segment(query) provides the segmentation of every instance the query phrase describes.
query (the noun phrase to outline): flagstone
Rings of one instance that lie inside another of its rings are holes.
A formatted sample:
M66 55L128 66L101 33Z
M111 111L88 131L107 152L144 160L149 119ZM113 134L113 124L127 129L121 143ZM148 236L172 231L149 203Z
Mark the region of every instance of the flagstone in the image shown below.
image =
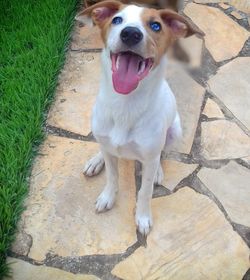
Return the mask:
M170 190L174 190L174 189L178 184L181 181L186 177L192 173L198 166L197 164L186 164L181 162L170 160L164 160L161 162L164 173L164 178L161 184Z
M241 158L241 160L242 160L248 165L250 165L250 156L246 157Z
M217 121L202 122L201 127L201 152L202 156L209 160L224 159L231 159L236 158L245 157L250 155L250 137L245 134L235 123L225 120L215 120Z
M203 43L202 39L199 38L195 36L191 36L191 37L179 39L179 43L182 48L186 53L189 59L189 65L194 68L198 67L201 65L202 53L202 49Z
M224 9L226 10L226 9L230 8L230 5L229 5L225 3L219 3L219 6ZM198 3L200 2L194 1Z
M49 113L47 123L51 125L68 131L87 136L91 131L91 119L92 109L99 89L100 75L100 54L96 53L74 53L70 52L63 71L60 77L59 84L56 95L56 100Z
M78 275L71 273L55 268L45 266L41 265L33 265L22 260L14 258L8 258L8 262L12 271L12 276L9 278L5 278L5 280L60 280L98 280L99 278L93 275L85 275L87 274L82 275L78 274Z
M250 4L249 0L229 0L230 4L234 6L236 9L240 10L245 13L248 14L250 13Z
M53 136L48 136L40 152L41 156L38 156L34 165L30 185L30 192L26 204L26 209L21 217L25 226L23 230L32 237L33 242L28 255L31 258L39 261L44 260L48 252L56 254L60 256L80 256L96 254L109 254L122 253L131 245L136 242L136 229L134 220L135 192L135 186L133 162L123 161L120 162L120 191L117 198L117 202L112 210L105 213L99 214L95 214L95 201L105 184L105 173L103 172L98 176L91 178L87 178L81 173L85 162L98 151L98 144Z
M176 98L177 102L178 110L180 115L183 132L183 138L177 143L173 145L172 150L184 153L190 153L194 138L200 114L200 110L202 103L205 91L203 87L202 87L188 75L181 65L170 61L166 71L166 78Z
M226 64L219 69L216 75L211 78L208 83L212 92L221 99L228 109L250 130L250 92L250 85L249 81L250 73L250 57L239 57Z
M249 185L250 179L250 170L232 161L225 166L218 169L203 168L199 171L198 176L201 180L211 191L218 199L222 204L232 221L236 223L244 225L250 227L250 189Z
M233 11L232 10L231 15L237 19L241 19L244 18L240 15L242 14L237 13L239 12Z
M219 107L212 99L208 98L202 113L208 117L209 118L224 118L224 116L220 108Z
M189 188L185 187L172 195L154 199L152 203L154 219L154 227L147 239L147 248L140 247L130 256L115 266L112 272L115 276L125 280L149 279L191 279L195 280L206 279L225 279L229 280L242 279L249 266L249 249L238 234L234 231L232 227L214 202L207 197L197 193Z
M197 4L191 3L186 6L184 13L193 20L197 26L205 33L204 39L205 41L205 45L215 60L215 61L219 62L225 60L230 59L238 55L240 51L249 37L250 33L229 17L220 10L216 8ZM228 33L230 29L230 37Z

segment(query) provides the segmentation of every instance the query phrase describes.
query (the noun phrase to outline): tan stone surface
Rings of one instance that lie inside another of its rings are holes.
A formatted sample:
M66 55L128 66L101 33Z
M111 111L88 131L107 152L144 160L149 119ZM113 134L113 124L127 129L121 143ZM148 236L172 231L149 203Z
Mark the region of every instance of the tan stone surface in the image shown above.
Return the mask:
M53 268L45 266L38 266L32 265L19 259L12 258L8 258L8 263L10 263L10 268L12 269L12 273L13 273L11 278L5 278L5 280L98 280L99 278L93 275L79 275L74 274L55 268Z
M91 131L91 119L92 109L99 89L100 75L100 54L94 53L74 53L70 52L63 71L60 77L60 83L57 91L55 104L51 108L48 119L48 124L76 133L87 136Z
M249 129L250 129L250 91L250 57L239 57L221 67L215 76L210 79L208 83L212 92L219 97L231 112Z
M213 160L218 159L229 159L250 156L250 138L234 123L229 121L223 120L216 120L218 121L203 122L201 126L202 128L201 139L201 143L202 149L201 154L207 159Z
M230 4L232 5L239 10L240 10L248 14L250 13L250 1L248 0L229 0Z
M245 41L249 38L250 33L243 28L233 20L223 13L223 12L216 8L190 3L185 7L184 13L193 20L196 25L205 33L205 44L207 48L213 57L217 62L232 58L236 56L240 51L244 45ZM230 36L228 35L230 30Z
M224 9L227 9L231 6L225 3L219 3L219 6ZM196 2L196 1L195 0L195 2Z
M217 206L207 197L199 194L188 188L185 188L170 196L154 199L152 204L154 217L154 227L147 240L147 248L141 247L133 254L117 265L115 267L111 273L125 280L149 279L169 279L173 280L186 279L198 280L203 279L225 279L230 280L241 279L249 267L249 249L225 218Z
M219 107L212 99L208 98L206 104L204 108L203 113L205 115L209 118L224 118L224 116L222 112Z
M250 165L250 156L242 158L241 158L246 164Z
M73 34L71 45L71 50L91 49L96 49L103 48L103 43L100 34L99 28L96 26L91 27L91 26L86 25L81 27L81 26L78 22L75 27L75 30Z
M181 38L179 41L179 43L183 50L185 51L189 58L190 62L189 62L191 67L199 67L201 64L201 58L203 42L202 39L199 38L195 36L190 36L192 37L185 38Z
M219 169L202 168L198 175L201 180L214 194L222 204L232 221L250 227L250 184L250 170L234 162L231 162L224 166Z
M117 202L112 210L102 214L95 214L95 201L102 189L105 183L104 172L93 178L87 178L81 173L85 162L98 151L98 144L73 140L71 139L49 136L42 148L33 169L29 196L26 203L28 209L21 215L25 225L24 229L26 233L31 235L33 239L33 243L28 256L39 261L45 258L46 253L50 252L63 256L78 256L96 254L111 254L123 252L136 241L136 231L133 211L135 204L135 195L134 168L133 162L122 161L120 165L120 191L117 198Z
M164 181L163 179L162 185L166 187L170 190L173 190L177 185L180 181L192 173L198 166L199 165L193 164L186 164L181 162L170 160L163 160L162 162L162 166L164 173Z
M166 78L172 90L175 95L177 100L178 110L180 114L181 121L183 130L183 136L182 140L173 147L173 150L185 153L189 153L191 149L197 125L200 113L200 109L201 107L204 94L204 89L196 82L184 71L183 67L176 63L169 62L166 73Z
M233 11L232 10L231 15L237 19L241 19L244 18L240 15L242 14L237 13L239 12Z

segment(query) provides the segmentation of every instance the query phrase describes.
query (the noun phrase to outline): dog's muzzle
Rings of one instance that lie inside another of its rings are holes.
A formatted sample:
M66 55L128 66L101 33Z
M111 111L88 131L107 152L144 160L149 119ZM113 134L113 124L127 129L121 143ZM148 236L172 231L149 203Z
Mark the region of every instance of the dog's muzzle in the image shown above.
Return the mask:
M125 27L121 32L120 37L123 43L129 47L131 47L139 43L143 38L143 33L136 27Z

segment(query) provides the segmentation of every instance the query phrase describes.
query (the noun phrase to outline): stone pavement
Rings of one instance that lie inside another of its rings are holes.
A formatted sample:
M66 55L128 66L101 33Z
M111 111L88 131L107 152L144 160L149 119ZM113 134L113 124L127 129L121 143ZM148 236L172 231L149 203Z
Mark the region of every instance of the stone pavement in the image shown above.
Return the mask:
M14 280L85 279L170 279L183 280L222 279L233 280L250 279L249 259L250 249L250 59L249 20L250 6L248 1L231 1L227 4L214 0L196 0L185 4L184 13L206 34L203 40L194 36L181 43L191 59L189 68L172 61L166 71L166 77L176 95L184 131L184 136L182 141L163 162L165 178L162 185L155 187L152 204L154 219L154 227L146 242L136 231L134 220L135 195L140 183L140 164L124 160L120 162L120 190L116 204L112 210L103 214L95 214L94 203L105 181L105 171L94 178L86 178L82 173L84 163L99 149L91 134L90 122L91 110L98 90L100 73L100 52L102 45L97 29L76 25L66 63L61 75L55 102L49 113L46 127L47 137L35 161L30 181L30 193L26 201L26 209L19 224L19 231L8 258L12 268Z

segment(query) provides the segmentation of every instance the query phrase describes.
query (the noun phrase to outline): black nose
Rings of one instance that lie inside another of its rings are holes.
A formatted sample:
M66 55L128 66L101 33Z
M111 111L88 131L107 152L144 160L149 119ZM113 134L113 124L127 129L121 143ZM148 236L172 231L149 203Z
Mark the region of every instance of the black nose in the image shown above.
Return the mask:
M141 41L143 37L143 35L141 31L138 28L134 27L125 27L121 32L120 37L123 43L130 47L135 45Z

